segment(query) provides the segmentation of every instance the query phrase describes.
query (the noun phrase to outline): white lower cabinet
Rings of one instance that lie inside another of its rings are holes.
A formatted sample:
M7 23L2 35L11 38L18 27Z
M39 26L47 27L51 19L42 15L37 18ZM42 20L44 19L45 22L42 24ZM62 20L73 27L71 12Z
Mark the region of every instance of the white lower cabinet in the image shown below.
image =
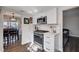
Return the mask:
M54 52L54 35L53 35L49 33L45 33L44 36L44 50L48 52Z

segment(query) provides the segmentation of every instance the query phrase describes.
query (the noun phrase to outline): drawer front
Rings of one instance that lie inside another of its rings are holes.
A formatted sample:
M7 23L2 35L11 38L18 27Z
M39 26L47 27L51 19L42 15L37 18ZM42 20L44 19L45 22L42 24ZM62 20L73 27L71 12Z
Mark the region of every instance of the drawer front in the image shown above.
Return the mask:
M53 38L48 37L50 38L47 37L43 40L46 41L52 41Z
M45 35L44 38L44 47L45 51L49 52L53 52L54 50L54 39L55 41L53 34L52 36L50 35Z
M45 43L51 44L54 43L54 39L45 39L44 42Z
M45 51L48 52L54 52L54 49L52 49L46 48Z
M45 45L46 44L50 45L52 43L49 41L45 41Z
M45 48L45 51L50 52L51 52L51 49L47 48Z
M54 43L49 42L45 42L44 45L46 47L53 47L54 45Z
M54 51L54 47L47 45L44 47L45 51L52 52Z
M51 50L51 46L46 44L44 47L44 48L46 51L50 51Z
M45 41L44 44L44 49L47 51L53 51L54 49L54 42L50 41L49 43L49 41Z

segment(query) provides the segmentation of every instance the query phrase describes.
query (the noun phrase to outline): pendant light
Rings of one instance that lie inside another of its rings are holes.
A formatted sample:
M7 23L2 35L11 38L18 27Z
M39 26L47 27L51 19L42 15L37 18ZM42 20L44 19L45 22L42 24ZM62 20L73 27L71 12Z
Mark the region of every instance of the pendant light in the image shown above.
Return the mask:
M16 19L14 17L14 13L11 14L13 15L11 21L16 21Z

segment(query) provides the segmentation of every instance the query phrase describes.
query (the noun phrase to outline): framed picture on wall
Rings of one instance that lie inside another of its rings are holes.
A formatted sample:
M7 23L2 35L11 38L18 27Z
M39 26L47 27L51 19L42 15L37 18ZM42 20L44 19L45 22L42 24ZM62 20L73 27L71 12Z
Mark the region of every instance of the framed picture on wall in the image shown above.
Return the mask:
M24 24L29 24L29 18L24 18Z

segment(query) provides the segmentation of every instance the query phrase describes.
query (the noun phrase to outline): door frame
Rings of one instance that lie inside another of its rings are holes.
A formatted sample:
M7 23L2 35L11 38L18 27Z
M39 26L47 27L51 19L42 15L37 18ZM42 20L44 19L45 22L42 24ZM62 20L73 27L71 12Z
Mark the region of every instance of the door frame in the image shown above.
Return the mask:
M63 42L64 42L63 39L63 29L64 25L63 27L64 21L64 11L76 8L79 6L73 6L67 9L62 10L62 18L63 16L62 23L62 43L63 51L64 53L64 49Z

